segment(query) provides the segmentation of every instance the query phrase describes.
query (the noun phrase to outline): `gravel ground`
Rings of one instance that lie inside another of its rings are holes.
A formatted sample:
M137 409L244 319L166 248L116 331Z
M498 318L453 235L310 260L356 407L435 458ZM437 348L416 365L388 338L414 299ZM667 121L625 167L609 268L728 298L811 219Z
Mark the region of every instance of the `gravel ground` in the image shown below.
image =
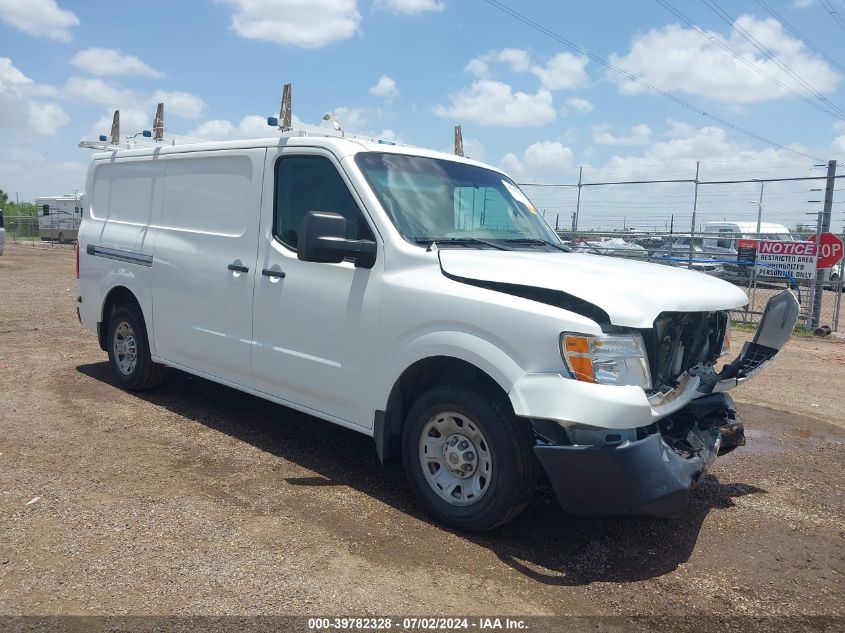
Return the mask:
M687 514L678 520L573 518L562 513L546 485L520 519L484 536L455 533L430 522L412 502L399 467L380 468L370 438L175 370L160 389L136 396L116 388L94 336L76 322L73 254L68 250L8 245L0 269L0 614L484 614L671 615L695 613L725 615L845 615L845 464L843 419L845 346L837 341L795 339L768 372L737 392L750 444L719 460L694 492Z

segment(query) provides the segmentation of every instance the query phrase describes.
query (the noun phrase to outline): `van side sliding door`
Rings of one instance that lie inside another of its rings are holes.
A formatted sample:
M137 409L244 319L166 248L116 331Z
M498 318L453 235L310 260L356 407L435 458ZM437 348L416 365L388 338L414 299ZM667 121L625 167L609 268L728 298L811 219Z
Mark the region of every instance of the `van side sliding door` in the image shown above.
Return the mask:
M156 240L153 290L156 354L162 360L245 386L251 383L252 309L258 230L266 148L172 154L167 156L162 221Z

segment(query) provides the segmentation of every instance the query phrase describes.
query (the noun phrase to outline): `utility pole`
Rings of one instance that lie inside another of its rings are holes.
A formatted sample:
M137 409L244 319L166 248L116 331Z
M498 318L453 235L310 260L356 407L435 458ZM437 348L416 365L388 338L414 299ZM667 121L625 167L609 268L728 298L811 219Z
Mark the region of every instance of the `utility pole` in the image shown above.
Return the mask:
M758 202L758 210L756 230L758 240L760 237L761 231L762 209L763 190L764 186L764 182L761 181L760 186L760 190Z
M689 243L689 261L688 268L692 270L692 263L694 252L694 241L696 217L699 180L700 161L696 161L696 169L694 193L694 200L691 223L691 233Z
M821 233L829 231L830 227L836 171L837 164L836 160L829 160L827 166L827 177L825 189L824 204L822 211L819 215L819 219L817 223L816 240L817 247L820 243L820 237ZM817 270L813 296L812 308L811 327L819 327L823 295L823 279L821 273Z
M579 218L580 208L580 203L582 183L582 176L583 166L579 166L579 176L577 188L576 211L575 211L573 223L573 232L577 231Z

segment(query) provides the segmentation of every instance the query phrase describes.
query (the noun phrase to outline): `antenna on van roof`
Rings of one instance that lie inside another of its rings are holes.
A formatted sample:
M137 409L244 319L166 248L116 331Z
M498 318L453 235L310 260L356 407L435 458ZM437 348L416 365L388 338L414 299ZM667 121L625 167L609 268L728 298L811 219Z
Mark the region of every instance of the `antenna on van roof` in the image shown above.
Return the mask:
M116 146L120 144L120 115L119 110L115 110L114 112L112 125L111 129L110 140L112 145Z
M158 142L162 141L164 132L164 103L158 103L153 126L154 136L154 140Z
M454 154L463 158L464 154L461 125L456 125L454 129Z

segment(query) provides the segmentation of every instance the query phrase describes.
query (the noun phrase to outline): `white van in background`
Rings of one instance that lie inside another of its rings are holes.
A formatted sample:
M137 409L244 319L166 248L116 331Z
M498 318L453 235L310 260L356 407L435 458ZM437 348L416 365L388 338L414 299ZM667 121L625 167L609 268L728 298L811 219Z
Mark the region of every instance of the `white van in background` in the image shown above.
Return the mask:
M721 248L737 249L737 240L742 239L756 239L792 241L799 239L792 235L787 227L781 224L773 223L761 223L758 232L757 222L723 221L719 222L707 222L704 226L705 240L709 243Z
M137 391L158 385L167 365L305 412L373 437L379 458L401 457L416 499L437 519L463 530L487 530L514 518L530 500L540 468L546 471L565 510L579 514L678 515L686 510L688 491L718 456L744 444L743 429L727 390L759 371L791 336L799 304L787 290L771 300L755 339L717 374L713 364L729 349L729 311L747 304L747 296L734 285L700 273L643 262L569 252L522 191L500 170L465 158L430 150L295 132L279 138L104 151L95 155L89 167L79 239L78 306L81 323L97 335L120 386Z

